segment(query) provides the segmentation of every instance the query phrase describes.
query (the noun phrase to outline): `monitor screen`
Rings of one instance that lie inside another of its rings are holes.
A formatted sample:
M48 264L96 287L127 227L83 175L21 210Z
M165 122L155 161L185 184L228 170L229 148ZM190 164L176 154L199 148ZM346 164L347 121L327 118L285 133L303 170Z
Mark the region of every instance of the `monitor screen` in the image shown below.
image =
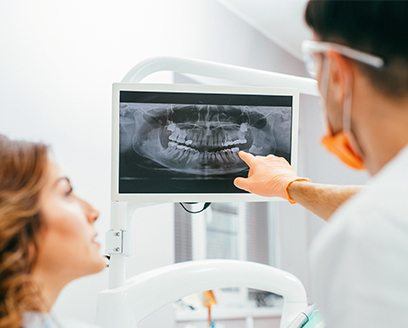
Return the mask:
M248 166L238 158L238 151L242 150L255 155L266 155L271 154L284 157L291 163L291 152L293 95L231 94L180 92L119 91L119 179L118 183L119 193L132 194L178 193L183 194L246 193L233 185L233 180L239 176L247 176Z

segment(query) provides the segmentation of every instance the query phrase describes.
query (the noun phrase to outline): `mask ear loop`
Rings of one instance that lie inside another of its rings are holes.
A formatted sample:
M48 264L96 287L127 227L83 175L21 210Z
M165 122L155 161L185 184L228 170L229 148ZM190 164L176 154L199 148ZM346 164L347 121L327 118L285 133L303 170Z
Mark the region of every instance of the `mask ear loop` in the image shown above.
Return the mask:
M352 119L351 115L352 105L352 89L351 82L346 84L350 85L349 86L348 90L345 96L343 108L343 131L348 135L350 144L351 147L353 152L357 155L361 157L362 152L352 131L351 121Z
M343 108L343 131L350 134L352 137L351 124L351 117L352 97L352 90L348 91L345 97Z
M333 135L333 132L328 119L328 115L326 103L327 103L328 95L329 73L330 63L326 56L322 53L322 84L321 101L321 105L324 111L324 113L326 121L326 125L329 135Z
M323 98L325 107L327 99L328 98L328 94L329 70L330 64L326 56L322 55L323 56L322 63L322 90L321 97Z

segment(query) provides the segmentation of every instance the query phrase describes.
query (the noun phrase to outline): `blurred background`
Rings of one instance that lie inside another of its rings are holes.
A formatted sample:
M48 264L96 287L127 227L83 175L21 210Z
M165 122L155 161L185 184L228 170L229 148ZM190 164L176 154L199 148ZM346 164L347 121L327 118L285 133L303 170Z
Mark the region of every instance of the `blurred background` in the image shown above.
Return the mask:
M0 2L0 132L10 137L44 141L51 145L57 162L71 178L78 193L94 204L102 213L96 227L103 242L105 232L109 227L110 205L110 167L111 91L113 81L118 83L130 68L145 58L164 55L195 58L302 76L306 76L299 46L303 40L311 37L303 22L304 0L139 0L95 1L12 0ZM309 286L308 263L308 247L324 223L298 206L291 206L283 202L265 203L218 203L202 214L191 216L181 209L178 204L162 204L137 210L133 226L135 256L128 260L128 276L171 263L208 258L222 258L248 260L272 265L291 272L301 279L307 290ZM365 174L349 172L320 146L320 138L324 131L323 117L319 102L316 98L301 96L300 103L299 172L317 182L357 183L366 181ZM215 291L217 303L213 313L219 327L277 327L279 320L280 297L258 291L233 289ZM74 282L64 290L55 308L56 316L75 318L89 323L94 322L98 292L108 287L106 271ZM174 327L206 327L206 314L198 298L193 295L147 318L141 328ZM210 83L179 74L161 73L152 76L146 82L172 82Z

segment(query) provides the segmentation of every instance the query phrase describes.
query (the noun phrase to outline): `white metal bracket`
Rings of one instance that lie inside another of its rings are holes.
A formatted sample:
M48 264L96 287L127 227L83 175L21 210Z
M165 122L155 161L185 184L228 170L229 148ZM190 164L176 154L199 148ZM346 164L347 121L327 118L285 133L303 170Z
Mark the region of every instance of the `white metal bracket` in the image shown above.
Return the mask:
M128 246L127 248L128 240L128 235L127 231L123 230L116 230L112 229L106 232L106 253L110 255L115 254L122 254L127 255L129 251Z

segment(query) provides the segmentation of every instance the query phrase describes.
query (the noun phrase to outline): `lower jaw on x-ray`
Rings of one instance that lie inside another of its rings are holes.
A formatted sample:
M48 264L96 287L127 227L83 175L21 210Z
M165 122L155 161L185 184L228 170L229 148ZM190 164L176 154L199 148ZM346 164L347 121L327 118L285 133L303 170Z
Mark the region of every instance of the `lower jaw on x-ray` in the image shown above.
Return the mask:
M241 192L232 185L234 177L247 175L248 167L238 156L240 149L255 155L265 155L272 154L285 157L290 163L291 133L291 107L253 106L149 103L120 103L120 192L146 193L220 193Z

